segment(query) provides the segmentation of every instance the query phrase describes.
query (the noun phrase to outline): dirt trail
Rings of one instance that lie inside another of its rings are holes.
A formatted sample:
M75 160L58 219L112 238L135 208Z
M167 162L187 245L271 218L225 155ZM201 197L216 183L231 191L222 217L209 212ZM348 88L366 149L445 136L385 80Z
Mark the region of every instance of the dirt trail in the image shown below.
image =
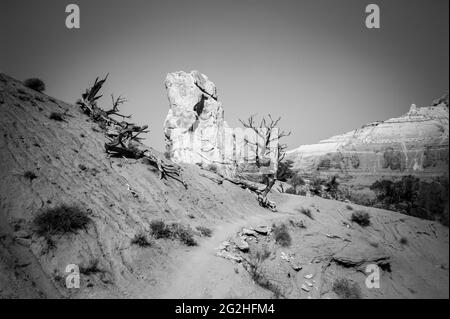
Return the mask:
M234 236L242 227L246 227L260 225L269 225L275 220L290 216L286 213L272 213L268 211L267 214L259 214L219 225L214 230L214 234L212 237L202 241L196 249L182 254L180 264L182 265L176 273L172 275L160 294L160 298L249 298L270 297L270 293L263 291L253 283L253 281L246 275L242 265L233 263L228 260L216 256L217 249L222 242Z

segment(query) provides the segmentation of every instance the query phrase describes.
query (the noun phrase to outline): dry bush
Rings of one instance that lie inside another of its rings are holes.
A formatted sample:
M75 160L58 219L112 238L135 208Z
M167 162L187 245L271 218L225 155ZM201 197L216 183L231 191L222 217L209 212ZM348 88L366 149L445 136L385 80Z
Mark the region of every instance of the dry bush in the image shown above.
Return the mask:
M95 260L91 260L87 266L81 266L79 269L80 273L88 276L92 274L99 273L104 273L105 271L99 267L99 260L97 259L93 259Z
M353 207L350 205L346 205L347 210L353 210Z
M291 245L292 240L287 227L286 224L282 224L278 226L274 224L272 229L276 243L284 247L287 247Z
M149 241L145 233L141 232L138 232L131 241L131 244L137 245L141 247L148 247L152 246L152 245L151 241Z
M26 79L23 83L25 86L36 91L41 92L45 91L46 87L45 88L45 84L41 79L37 78L28 78L30 79Z
M270 257L271 253L265 245L263 248L251 252L248 259L243 258L246 262L246 269L250 275L253 281L261 287L270 291L274 294L275 298L279 298L282 294L280 288L269 280L265 274L263 264L266 260Z
M408 239L405 237L401 237L399 241L401 243L399 244L406 245L408 244Z
M187 227L176 223L170 225L166 225L163 221L152 221L150 225L151 231L155 238L178 239L183 243L188 246L196 246L197 244L194 238L194 232L188 225Z
M62 113L56 112L52 112L49 117L51 119L57 121L64 121L64 118Z
M212 230L210 228L203 226L197 226L196 229L200 232L201 236L207 237L211 237L212 235Z
M31 181L37 178L37 176L34 172L30 171L25 171L23 175L23 177L24 177L29 180Z
M360 287L356 284L345 278L340 278L336 280L335 280L332 287L333 290L340 298L345 299L361 299L361 294Z
M351 216L351 221L356 223L360 225L362 227L366 227L370 225L371 224L370 220L370 216L367 212L362 210L358 210L358 211L353 212Z
M41 236L47 237L58 234L76 233L78 230L85 229L88 224L92 221L86 211L77 206L62 205L57 207L48 209L37 215L33 222L37 234Z
M297 211L311 219L314 220L314 217L313 216L310 208L306 208L302 207L300 209L296 209Z
M169 227L162 221L159 220L155 220L150 223L150 227L153 235L156 239L165 238L171 238L171 231Z

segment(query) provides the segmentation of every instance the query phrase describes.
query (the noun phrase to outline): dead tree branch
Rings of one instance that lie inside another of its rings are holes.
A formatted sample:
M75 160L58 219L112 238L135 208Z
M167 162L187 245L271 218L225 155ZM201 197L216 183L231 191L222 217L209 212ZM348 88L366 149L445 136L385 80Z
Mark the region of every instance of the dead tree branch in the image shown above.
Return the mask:
M111 117L112 114L123 118L130 118L132 115L123 115L119 113L119 105L123 104L126 100L120 96L116 100L112 94L112 109L105 111L97 105L97 102L102 95L98 95L108 76L107 76L101 80L97 77L92 87L88 88L77 103L85 114L87 114L93 121L98 122L105 131L105 135L111 141L104 144L106 152L110 155L114 155L122 157L138 159L143 158L151 165L157 168L160 173L160 178L163 179L171 178L180 182L187 189L187 184L181 177L181 167L173 163L167 162L155 155L151 149L142 144L140 134L149 132L148 125L140 126L124 121L119 122Z

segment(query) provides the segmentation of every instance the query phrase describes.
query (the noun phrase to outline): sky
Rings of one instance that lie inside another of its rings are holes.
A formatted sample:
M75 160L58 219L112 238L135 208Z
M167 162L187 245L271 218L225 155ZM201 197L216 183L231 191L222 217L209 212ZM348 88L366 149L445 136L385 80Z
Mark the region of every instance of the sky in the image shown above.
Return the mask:
M21 80L31 77L39 77L45 81L48 94L70 103L75 102L96 77L111 74L103 90L104 98L99 102L107 110L110 106L110 94L122 95L129 100L122 108L123 113L132 113L134 123L149 125L151 130L145 142L159 150L165 150L163 125L169 106L163 82L168 72L199 70L215 83L225 111L225 118L231 127L239 126L239 121L253 114L281 116L280 128L293 131L285 140L291 149L349 131L367 123L399 116L407 112L412 102L423 107L447 91L449 86L449 0L326 0L220 0L199 0L169 1L131 0L125 1L107 0L42 0L38 1L0 0L0 71ZM65 8L70 2L80 6L80 29L67 29ZM367 29L365 8L372 2L380 7L380 29Z

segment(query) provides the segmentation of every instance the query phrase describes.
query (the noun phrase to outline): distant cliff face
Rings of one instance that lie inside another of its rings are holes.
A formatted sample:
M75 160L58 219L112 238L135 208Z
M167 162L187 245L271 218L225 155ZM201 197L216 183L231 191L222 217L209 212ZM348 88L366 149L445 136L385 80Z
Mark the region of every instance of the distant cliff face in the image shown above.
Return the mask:
M273 174L277 171L278 141L274 141L268 148L255 131L241 128L234 129L229 127L224 119L224 111L221 103L218 99L215 84L209 80L207 76L197 71L188 73L182 71L168 74L165 81L166 88L170 106L164 125L164 129L166 140L166 154L175 162L210 166L226 175L242 174L257 178L265 174Z
M384 121L367 124L360 128L341 135L334 136L317 144L303 146L288 152L286 159L294 161L294 168L305 174L352 176L363 176L377 178L383 176L401 176L412 175L432 177L437 176L448 176L449 152L449 118L448 97L436 100L430 107L417 107L413 104L408 113L402 116Z

